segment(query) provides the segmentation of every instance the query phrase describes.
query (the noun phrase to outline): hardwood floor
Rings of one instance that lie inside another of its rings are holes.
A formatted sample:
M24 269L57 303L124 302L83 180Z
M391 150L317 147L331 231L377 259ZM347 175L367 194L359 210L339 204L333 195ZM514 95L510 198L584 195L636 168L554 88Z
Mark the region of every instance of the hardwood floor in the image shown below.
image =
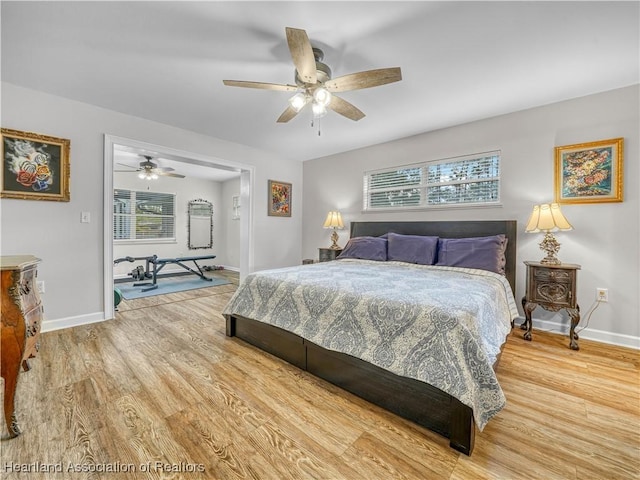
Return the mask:
M32 361L32 370L20 375L17 410L23 435L1 442L0 467L2 479L58 478L293 479L625 479L640 478L640 352L582 340L578 353L567 348L567 337L534 331L534 342L524 342L520 329L514 329L502 355L498 376L509 403L476 437L475 450L470 458L451 450L446 439L391 414L225 334L221 311L236 287L232 284L121 303L116 320L43 334L39 356ZM10 471L17 464L26 464L32 473ZM62 472L43 472L43 468L62 468ZM116 472L100 473L95 469L110 469Z

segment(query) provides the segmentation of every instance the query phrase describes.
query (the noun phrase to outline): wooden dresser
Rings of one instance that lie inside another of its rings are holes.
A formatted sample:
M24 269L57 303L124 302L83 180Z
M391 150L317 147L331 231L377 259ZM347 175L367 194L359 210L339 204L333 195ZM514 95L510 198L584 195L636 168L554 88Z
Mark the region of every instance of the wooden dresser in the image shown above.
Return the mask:
M25 371L30 369L28 360L36 355L38 348L39 333L43 316L43 309L36 284L37 268L40 259L30 255L21 255L17 256L0 256L1 276L1 362L0 367L1 375L4 380L4 414L10 437L15 437L21 433L16 421L15 408L15 396L19 372L21 365Z

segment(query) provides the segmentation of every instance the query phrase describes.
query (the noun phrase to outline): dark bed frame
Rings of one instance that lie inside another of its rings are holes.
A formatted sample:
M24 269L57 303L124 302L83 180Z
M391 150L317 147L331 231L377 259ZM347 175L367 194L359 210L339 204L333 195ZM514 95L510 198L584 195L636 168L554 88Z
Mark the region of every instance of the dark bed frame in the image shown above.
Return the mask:
M257 347L394 413L449 438L451 447L467 455L471 454L474 445L475 427L471 408L444 392L423 382L397 375L349 355L327 350L296 335L274 326L239 316L226 315L226 336L235 336ZM351 237L368 236L378 236L388 232L417 235L432 235L447 238L477 237L504 234L508 237L505 274L515 293L515 269L517 226L515 221L447 221L443 222L351 222Z

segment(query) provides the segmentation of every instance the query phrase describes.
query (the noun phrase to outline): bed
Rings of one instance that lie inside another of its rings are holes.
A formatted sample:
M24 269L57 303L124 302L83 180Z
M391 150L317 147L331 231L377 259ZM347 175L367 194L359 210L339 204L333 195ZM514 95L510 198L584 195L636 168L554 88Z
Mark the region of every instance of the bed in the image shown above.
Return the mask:
M368 260L347 259L255 273L248 276L223 311L226 321L226 336L239 338L371 402L448 438L451 447L467 455L473 451L476 423L480 429L504 406L505 400L495 374L502 346L517 314L513 293L515 286L516 221L462 221L458 222L352 222L350 238L360 240L394 234L455 239L504 235L504 275L479 270L409 264L395 261L379 262ZM452 294L458 298L450 305L442 306ZM468 294L471 283L478 286L478 293ZM412 303L418 298L429 300L425 303ZM474 318L478 311L484 312L479 321Z

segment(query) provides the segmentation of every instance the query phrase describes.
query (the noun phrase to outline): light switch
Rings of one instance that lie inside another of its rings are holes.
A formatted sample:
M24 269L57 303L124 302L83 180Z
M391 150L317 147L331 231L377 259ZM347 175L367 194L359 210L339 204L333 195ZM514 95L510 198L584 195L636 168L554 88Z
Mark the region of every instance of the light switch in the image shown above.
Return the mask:
M90 212L81 212L81 223L90 223Z

